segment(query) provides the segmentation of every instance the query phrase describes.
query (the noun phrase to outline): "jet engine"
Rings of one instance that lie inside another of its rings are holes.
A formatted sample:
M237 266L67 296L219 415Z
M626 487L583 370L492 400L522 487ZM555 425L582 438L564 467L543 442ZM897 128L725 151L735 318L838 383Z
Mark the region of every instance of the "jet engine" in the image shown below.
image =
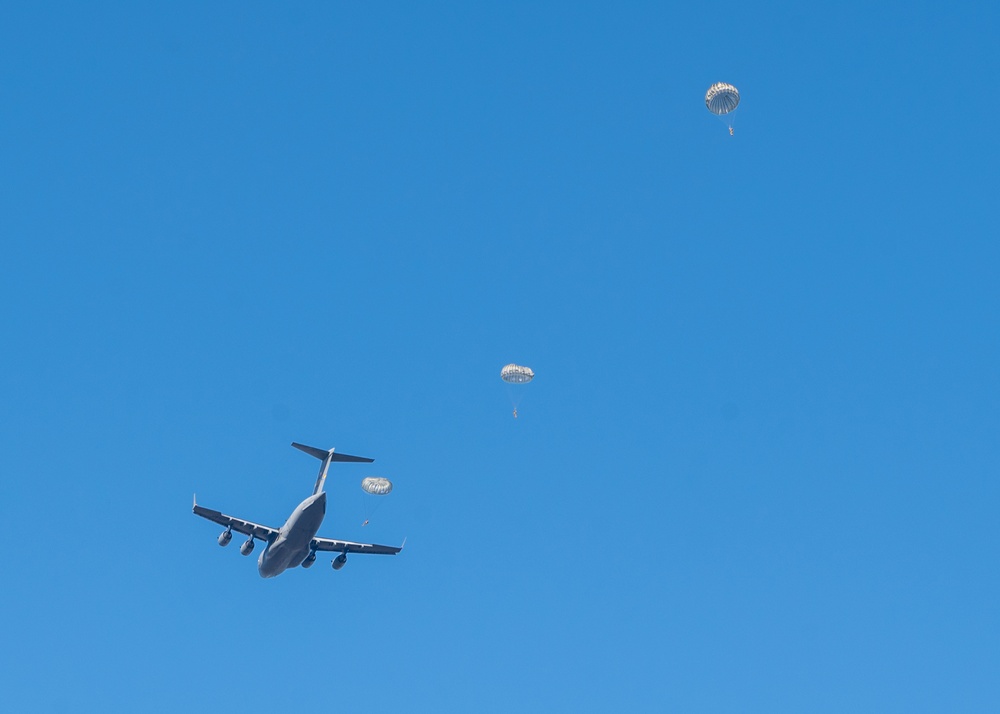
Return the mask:
M228 545L232 539L232 530L227 528L224 532L219 535L218 540L219 545L224 547Z
M240 550L242 555L246 556L253 552L255 546L254 539L251 537L241 545Z
M317 557L315 551L311 551L301 564L301 567L308 568L312 566L315 562Z
M346 564L347 560L347 553L343 553L332 561L332 568L335 570L339 570Z

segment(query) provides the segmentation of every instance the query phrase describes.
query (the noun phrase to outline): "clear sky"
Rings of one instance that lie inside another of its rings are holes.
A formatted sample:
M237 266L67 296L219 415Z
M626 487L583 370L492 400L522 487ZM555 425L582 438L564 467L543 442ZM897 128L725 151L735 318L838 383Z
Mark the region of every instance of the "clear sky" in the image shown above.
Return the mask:
M740 712L990 712L1000 710L998 281L998 5L994 2L725 2L574 3L7 3L0 12L0 389L3 555L0 595L0 707L6 711ZM318 462L288 446L292 440L376 458L375 465L335 465L327 482L331 503L321 536L408 545L399 557L354 557L337 573L322 556L314 568L263 581L253 559L215 545L220 528L191 514L191 501L277 527L312 487ZM704 90L722 80L742 90L734 137L704 109ZM367 474L391 477L396 487L365 528L360 481ZM509 361L535 368L515 421L499 369Z

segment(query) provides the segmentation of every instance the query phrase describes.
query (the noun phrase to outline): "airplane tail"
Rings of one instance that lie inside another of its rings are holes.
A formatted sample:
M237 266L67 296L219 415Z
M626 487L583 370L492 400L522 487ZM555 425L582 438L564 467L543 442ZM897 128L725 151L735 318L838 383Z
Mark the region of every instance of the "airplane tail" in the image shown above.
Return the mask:
M319 459L323 462L320 469L314 489L313 494L317 494L322 491L328 469L331 463L335 461L340 462L356 462L371 463L375 459L344 454L337 454L334 449L325 450L293 442L291 445L296 448Z

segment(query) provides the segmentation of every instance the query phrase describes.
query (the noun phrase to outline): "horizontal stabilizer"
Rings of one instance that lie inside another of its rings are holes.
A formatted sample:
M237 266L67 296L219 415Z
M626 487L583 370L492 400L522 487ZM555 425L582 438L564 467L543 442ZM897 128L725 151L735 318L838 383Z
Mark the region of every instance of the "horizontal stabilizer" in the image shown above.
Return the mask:
M329 460L335 462L355 462L372 463L374 459L363 457L337 453L332 450L325 450L293 442L291 445L296 448L321 460Z

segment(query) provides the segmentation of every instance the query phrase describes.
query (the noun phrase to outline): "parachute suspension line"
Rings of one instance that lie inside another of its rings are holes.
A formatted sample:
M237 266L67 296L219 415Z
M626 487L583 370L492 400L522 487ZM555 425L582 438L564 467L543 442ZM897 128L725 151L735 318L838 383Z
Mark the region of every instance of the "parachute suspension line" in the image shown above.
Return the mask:
M361 526L366 526L370 523L370 519L372 519L382 504L382 500L378 500L373 507L369 508L369 500L373 497L366 494L362 496L365 502L365 519Z
M520 402L523 397L523 390L516 390L514 386L507 384L507 392L510 399L513 410L513 414L514 418L517 418L517 410Z
M511 403L513 411L513 418L518 419L518 408L524 396L524 390L520 387L508 384L507 386L507 390Z

